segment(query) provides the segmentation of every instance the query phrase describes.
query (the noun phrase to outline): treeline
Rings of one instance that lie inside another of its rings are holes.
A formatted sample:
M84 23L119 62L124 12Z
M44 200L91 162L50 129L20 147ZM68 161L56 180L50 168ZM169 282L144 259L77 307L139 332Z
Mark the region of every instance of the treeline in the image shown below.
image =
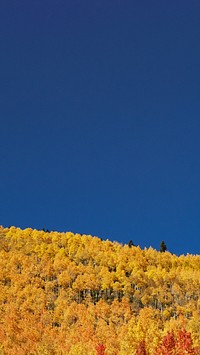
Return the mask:
M162 253L151 248L143 250L139 247L120 244L116 242L104 241L96 237L76 234L33 230L29 228L23 230L14 227L6 228L0 227L0 354L36 354L41 355L48 354L93 355L172 354L197 354L200 346L200 256L188 255L179 257L168 252Z

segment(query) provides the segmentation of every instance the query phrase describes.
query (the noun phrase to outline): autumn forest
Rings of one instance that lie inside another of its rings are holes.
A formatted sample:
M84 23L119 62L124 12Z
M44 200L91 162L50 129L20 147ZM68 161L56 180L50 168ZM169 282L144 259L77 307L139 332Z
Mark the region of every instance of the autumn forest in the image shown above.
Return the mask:
M169 355L200 354L200 255L175 255L167 251L161 252L151 248L142 249L138 246L122 244L87 235L33 230L29 228L23 230L15 227L5 228L0 226L0 355L103 355Z

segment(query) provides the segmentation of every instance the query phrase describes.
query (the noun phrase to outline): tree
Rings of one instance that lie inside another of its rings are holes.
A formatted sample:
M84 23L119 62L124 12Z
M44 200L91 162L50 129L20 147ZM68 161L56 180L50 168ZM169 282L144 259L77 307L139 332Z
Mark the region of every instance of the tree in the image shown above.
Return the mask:
M182 330L178 330L178 332L176 336L175 336L173 331L168 333L167 335L163 337L162 343L158 346L155 352L155 355L176 355L191 354L196 355L199 353L199 349L193 347L193 343L192 339L191 334L184 329Z
M143 339L138 345L136 352L136 355L147 355L145 347L145 342Z
M162 241L160 245L160 252L165 252L167 249L167 247L164 241Z
M174 354L174 351L176 342L173 330L172 332L168 332L168 334L167 335L163 337L162 344L158 346L155 352L155 355L169 355Z
M128 245L130 248L134 246L135 246L132 240L130 240L128 244Z
M95 354L100 355L105 355L105 349L106 349L104 345L102 344L98 344L96 347L96 349L97 353Z

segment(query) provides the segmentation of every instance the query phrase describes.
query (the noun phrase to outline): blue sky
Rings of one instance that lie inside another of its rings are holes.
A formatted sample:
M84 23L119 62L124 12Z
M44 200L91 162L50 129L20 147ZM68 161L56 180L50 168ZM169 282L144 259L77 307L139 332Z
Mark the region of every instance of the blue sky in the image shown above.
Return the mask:
M163 239L169 250L177 254L188 253L200 254L200 54L200 1L194 1L96 1L60 1L14 1L2 0L0 6L0 162L0 224L34 228L85 233L126 243L131 239L137 245L158 248Z

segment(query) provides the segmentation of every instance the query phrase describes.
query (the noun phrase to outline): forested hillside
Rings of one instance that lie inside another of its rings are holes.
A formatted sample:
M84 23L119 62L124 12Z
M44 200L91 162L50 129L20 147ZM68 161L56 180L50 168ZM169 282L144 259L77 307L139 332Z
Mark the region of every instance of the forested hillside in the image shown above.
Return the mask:
M158 252L151 248L143 250L139 247L123 245L116 242L104 241L96 237L69 233L47 232L28 229L23 230L14 227L8 228L0 228L0 354L39 355L130 355L199 354L200 338L200 255L177 256L167 252Z

